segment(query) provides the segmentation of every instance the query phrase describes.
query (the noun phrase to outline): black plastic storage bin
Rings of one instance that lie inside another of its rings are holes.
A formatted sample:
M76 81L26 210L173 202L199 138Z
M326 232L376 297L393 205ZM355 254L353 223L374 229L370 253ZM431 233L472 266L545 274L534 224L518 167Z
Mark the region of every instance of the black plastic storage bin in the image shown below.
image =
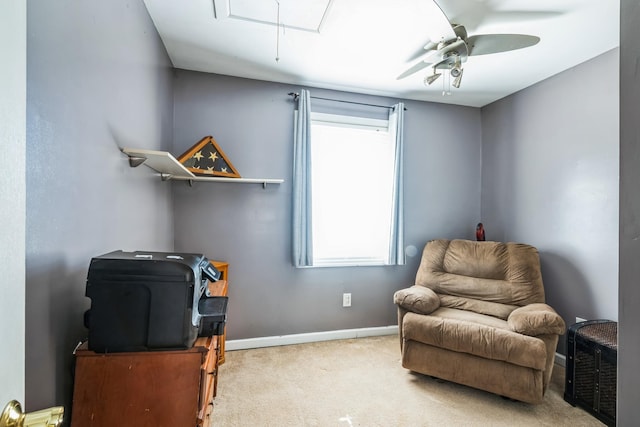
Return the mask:
M218 297L211 297L199 300L198 311L202 317L199 330L198 337L224 335L224 328L226 324L226 312L228 300L228 297L222 296Z
M192 347L198 335L201 319L198 309L199 299L207 299L203 294L207 285L207 278L214 280L220 276L204 255L181 253L145 252L130 252L116 251L91 259L86 286L86 296L91 299L91 307L84 317L89 332L88 349L101 353L186 348Z
M617 323L609 320L590 320L572 325L567 332L567 357L564 400L571 404L581 407L609 426L616 426L617 351Z

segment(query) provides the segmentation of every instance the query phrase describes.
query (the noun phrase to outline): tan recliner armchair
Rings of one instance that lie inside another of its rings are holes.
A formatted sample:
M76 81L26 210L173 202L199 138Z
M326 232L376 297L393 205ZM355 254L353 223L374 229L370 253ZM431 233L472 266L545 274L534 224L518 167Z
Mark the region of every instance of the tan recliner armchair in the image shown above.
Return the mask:
M414 286L397 291L393 299L397 305L403 367L413 371L484 390L528 403L538 403L542 401L551 377L558 338L565 332L565 322L545 301L538 251L532 246L517 243L479 242L464 240L433 240L425 246Z

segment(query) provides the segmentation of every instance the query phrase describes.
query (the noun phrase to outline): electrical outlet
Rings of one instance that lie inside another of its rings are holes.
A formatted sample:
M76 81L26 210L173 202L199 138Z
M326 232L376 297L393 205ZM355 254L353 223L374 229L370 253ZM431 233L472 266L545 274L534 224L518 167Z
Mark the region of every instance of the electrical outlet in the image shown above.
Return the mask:
M350 307L351 305L351 293L343 293L343 307Z
M587 319L582 318L580 317L576 317L576 323L578 323L586 321Z

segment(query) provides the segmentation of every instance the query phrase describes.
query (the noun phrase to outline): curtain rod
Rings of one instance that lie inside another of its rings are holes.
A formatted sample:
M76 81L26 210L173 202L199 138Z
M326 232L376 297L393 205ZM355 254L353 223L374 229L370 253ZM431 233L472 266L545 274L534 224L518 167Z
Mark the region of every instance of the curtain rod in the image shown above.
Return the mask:
M346 103L360 105L376 107L381 108L393 109L395 106L389 106L376 104L366 103L336 99L320 97L314 96L309 97L312 99L326 100L329 101ZM299 93L291 92L287 94L293 97L295 101L299 98ZM408 110L405 106L404 111Z

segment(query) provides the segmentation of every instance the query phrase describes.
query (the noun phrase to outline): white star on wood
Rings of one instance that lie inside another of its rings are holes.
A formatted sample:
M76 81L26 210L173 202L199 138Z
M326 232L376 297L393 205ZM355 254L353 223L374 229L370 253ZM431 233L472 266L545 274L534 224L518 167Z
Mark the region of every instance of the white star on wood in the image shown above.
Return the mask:
M198 162L201 158L205 157L203 156L201 151L198 151L197 153L192 156L198 160Z
M215 161L218 157L217 152L211 152L209 158L213 161Z

